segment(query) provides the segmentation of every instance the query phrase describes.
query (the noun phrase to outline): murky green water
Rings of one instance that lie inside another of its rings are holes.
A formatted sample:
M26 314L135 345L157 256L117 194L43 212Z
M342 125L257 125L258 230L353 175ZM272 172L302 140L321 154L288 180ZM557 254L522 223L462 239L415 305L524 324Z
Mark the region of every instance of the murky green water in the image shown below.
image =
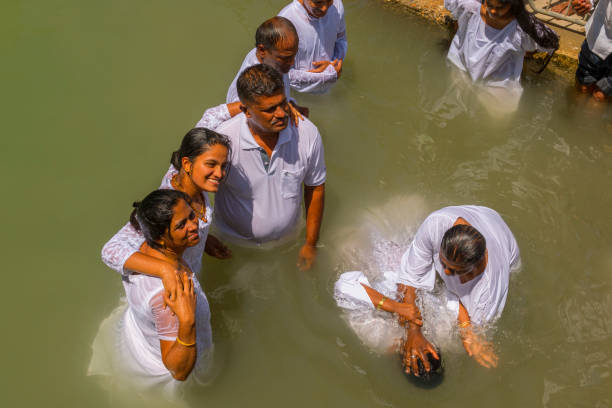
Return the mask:
M192 407L304 407L321 406L382 407L430 406L443 407L612 407L612 219L610 215L612 163L612 108L596 109L576 102L566 84L548 75L527 77L520 111L509 120L492 120L475 100L458 100L449 89L450 75L444 61L446 33L420 19L397 14L371 0L345 0L350 49L343 78L330 95L297 98L308 107L324 138L328 165L327 201L319 261L313 272L299 273L294 266L297 248L276 256L239 251L231 262L206 261L202 281L211 301L214 334L223 371L213 386L188 394ZM100 322L116 305L122 289L118 276L99 261L101 245L126 221L131 203L156 187L179 140L208 107L222 102L228 85L253 41L255 26L281 8L286 1L272 0L83 2L64 0L49 2L24 0L3 4L0 21L3 133L1 140L5 181L3 237L4 283L2 405L31 407L114 406L118 403L85 374L90 356L90 345ZM449 204L479 203L499 210L513 229L522 251L524 269L512 282L506 308L494 339L502 361L496 370L483 370L461 352L447 351L447 380L435 390L416 389L401 375L397 359L377 356L363 347L342 320L331 295L334 280L344 268L357 266L344 251L355 231L370 219L393 220L396 229L413 228L424 214Z

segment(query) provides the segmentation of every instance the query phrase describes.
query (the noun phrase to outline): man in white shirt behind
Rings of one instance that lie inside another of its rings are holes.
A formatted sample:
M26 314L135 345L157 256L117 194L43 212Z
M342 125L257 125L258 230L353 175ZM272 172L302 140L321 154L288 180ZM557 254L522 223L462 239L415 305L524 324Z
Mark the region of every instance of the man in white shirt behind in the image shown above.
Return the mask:
M255 47L246 56L240 68L228 90L226 98L226 104L240 101L236 86L239 75L248 67L258 64L265 64L270 66L282 74L286 98L289 102L289 107L300 113L300 115L308 116L309 112L308 108L299 106L290 96L290 84L288 73L293 65L296 54L298 51L298 34L293 24L287 18L276 16L265 21L257 28L255 36Z
M295 0L279 12L279 16L285 17L291 21L296 28L299 38L299 46L293 68L289 72L290 87L300 92L319 93L327 92L340 76L344 59L347 51L346 27L344 17L344 8L341 0Z
M302 120L297 128L290 119L288 103L281 74L268 65L258 64L244 69L237 81L237 90L241 104L241 113L217 127L216 131L229 137L232 147L230 158L230 169L226 179L220 186L215 198L215 214L214 223L220 235L234 244L255 247L272 247L294 239L299 228L302 209L302 184L306 221L306 242L299 251L298 266L302 269L309 269L315 260L317 243L323 214L326 172L322 140L317 128L307 119Z

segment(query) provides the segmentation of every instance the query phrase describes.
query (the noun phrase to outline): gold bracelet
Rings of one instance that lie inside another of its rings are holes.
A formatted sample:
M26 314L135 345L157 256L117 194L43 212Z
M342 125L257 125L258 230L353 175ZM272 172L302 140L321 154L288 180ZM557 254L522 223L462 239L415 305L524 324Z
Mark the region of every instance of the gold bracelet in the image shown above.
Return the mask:
M387 298L384 296L383 296L376 307L377 310L380 310L382 307L384 302Z
M196 343L197 342L190 343L186 343L180 340L180 339L177 335L176 340L177 342L182 345L186 347L191 347L195 345Z
M469 320L462 322L457 326L460 328L465 328L471 325L471 321Z

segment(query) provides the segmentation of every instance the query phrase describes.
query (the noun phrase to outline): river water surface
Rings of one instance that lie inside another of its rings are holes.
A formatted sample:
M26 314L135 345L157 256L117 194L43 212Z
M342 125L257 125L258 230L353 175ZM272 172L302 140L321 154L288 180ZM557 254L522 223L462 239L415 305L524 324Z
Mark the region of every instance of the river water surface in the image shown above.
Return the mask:
M342 78L329 95L296 97L307 106L324 139L328 171L326 206L318 263L311 272L296 271L297 246L272 255L236 250L234 260L222 262L205 259L201 282L209 297L220 375L210 387L190 391L186 397L192 407L411 407L612 407L612 190L612 113L609 106L599 110L576 100L567 83L548 73L524 77L524 94L518 112L509 119L493 119L481 103L452 87L451 73L444 61L448 35L443 30L416 17L401 15L373 0L345 0L349 50ZM0 28L3 120L2 153L6 185L2 246L5 252L2 406L47 407L118 407L119 400L86 375L93 339L102 320L116 307L123 288L118 275L100 263L100 248L127 220L132 202L157 187L180 140L206 108L220 103L245 54L251 49L257 24L279 11L286 1L272 0L82 2L74 0L36 1L19 0L3 5ZM415 387L401 374L398 359L369 352L348 328L332 298L333 282L343 270L372 267L372 243L354 238L372 225L391 235L411 232L429 211L454 204L483 204L499 211L514 232L522 252L523 270L512 279L506 308L492 337L501 360L498 369L484 370L457 348L446 351L446 380L432 391Z

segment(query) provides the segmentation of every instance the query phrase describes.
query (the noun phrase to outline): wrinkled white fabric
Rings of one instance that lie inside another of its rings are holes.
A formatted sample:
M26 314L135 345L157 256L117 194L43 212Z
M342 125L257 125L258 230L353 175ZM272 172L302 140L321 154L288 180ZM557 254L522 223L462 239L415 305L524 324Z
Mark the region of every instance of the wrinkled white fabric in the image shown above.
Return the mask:
M107 266L116 271L123 274L127 274L130 272L124 269L124 265L128 258L140 250L141 245L145 242L144 236L138 231L128 222L125 226L120 229L104 246L101 254L102 260ZM197 245L187 248L183 254L183 258L193 272L199 274L201 269L203 252L213 216L213 212L207 192L202 193L206 206L206 223L201 218L198 221L200 241ZM174 189L171 183L172 177L179 172L171 165L161 181L160 189Z
M103 322L94 342L92 358L88 372L89 375L108 375L116 377L120 381L127 381L138 389L160 391L168 396L174 395L181 382L175 380L163 363L160 344L160 340L175 341L178 331L178 320L169 309L163 310L162 305L164 288L161 279L140 274L124 275L123 282L128 306L122 305L113 312L110 320ZM202 383L210 381L212 373L213 346L210 319L210 311L207 299L197 279L192 274L192 279L196 296L196 337L197 359L194 367L187 380Z
M540 48L532 38L521 29L516 20L512 21L501 30L488 26L482 19L480 15L481 2L476 0L445 0L444 5L458 21L458 30L453 39L447 56L448 60L460 69L467 72L474 82L478 81L492 87L499 87L512 88L517 92L519 97L522 91L520 80L525 52L538 50L547 52L552 50Z
M344 8L341 0L335 0L324 17L320 18L311 17L297 0L295 0L280 11L278 15L287 18L294 24L299 36L299 48L295 59L294 66L289 73L291 87L300 92L321 93L328 91L338 78L333 66L328 66L325 71L318 73L307 72L314 68L313 61L332 61L336 59L344 59L347 52L348 46L344 16Z
M437 273L444 282L449 298L459 299L467 310L473 323L480 324L493 321L501 315L507 298L510 272L520 266L520 252L514 236L499 214L490 208L478 206L454 206L435 211L427 217L418 230L413 241L402 258L399 282L409 286L430 291L434 288ZM446 276L439 259L440 248L443 236L447 230L451 228L458 218L463 218L481 233L485 237L488 254L488 261L484 272L474 279L462 284L457 276Z
M587 44L588 44L590 50L604 60L612 53L612 0L599 0L596 5L592 15L587 22L585 28Z
M262 149L254 139L248 126L245 115L241 113L218 127L217 131L228 136L232 144L232 150L230 159L231 169L215 196L215 226L222 238L238 245L247 246L257 246L264 243L283 242L284 238L294 235L300 219L302 204L302 185L317 186L325 183L326 173L323 144L317 128L306 118L296 127L291 123L281 132L266 169L262 161Z
M231 84L228 90L226 98L226 103L230 103L239 101L237 89L237 81L239 76L245 69L254 65L260 64L260 62L257 58L256 53L256 48L253 48L246 56L237 74ZM283 81L284 83L285 93L287 100L290 100L290 85L289 78L287 74L282 74Z

